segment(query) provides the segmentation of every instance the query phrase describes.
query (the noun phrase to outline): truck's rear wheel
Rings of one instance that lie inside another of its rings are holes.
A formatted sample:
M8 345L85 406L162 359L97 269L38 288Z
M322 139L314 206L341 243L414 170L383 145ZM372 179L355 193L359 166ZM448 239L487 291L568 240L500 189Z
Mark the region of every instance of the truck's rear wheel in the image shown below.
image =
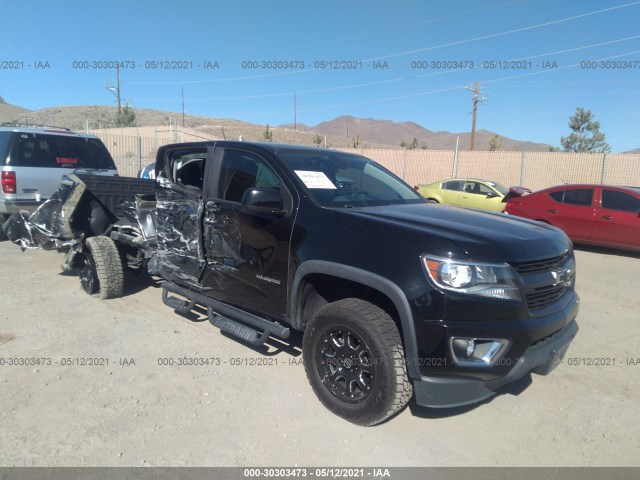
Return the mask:
M123 268L121 258L116 245L109 237L103 236L98 236L87 239L86 243L87 251L83 253L80 262L80 278L81 284L86 293L91 294L98 294L99 298L104 299L117 298L122 296L123 292Z
M350 298L328 304L318 310L307 326L303 341L303 355L306 372L312 388L322 403L332 412L353 423L364 426L376 425L394 415L408 403L412 394L412 386L407 377L404 352L398 329L393 320L385 311L362 299Z

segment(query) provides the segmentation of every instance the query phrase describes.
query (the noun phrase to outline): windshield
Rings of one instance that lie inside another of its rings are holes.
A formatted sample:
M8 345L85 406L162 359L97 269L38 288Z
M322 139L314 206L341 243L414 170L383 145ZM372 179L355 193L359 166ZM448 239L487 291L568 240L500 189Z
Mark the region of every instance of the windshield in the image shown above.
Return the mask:
M93 138L56 135L25 133L17 133L18 139L11 150L10 166L31 167L104 169L116 169L112 158L104 145L99 139Z
M424 199L408 185L391 173L371 160L360 156L328 151L285 151L278 154L288 168L293 171L304 186L311 198L320 205L328 207L346 208L395 204L424 203Z
M499 192L504 196L506 196L510 189L496 182L488 181L485 183L490 186Z

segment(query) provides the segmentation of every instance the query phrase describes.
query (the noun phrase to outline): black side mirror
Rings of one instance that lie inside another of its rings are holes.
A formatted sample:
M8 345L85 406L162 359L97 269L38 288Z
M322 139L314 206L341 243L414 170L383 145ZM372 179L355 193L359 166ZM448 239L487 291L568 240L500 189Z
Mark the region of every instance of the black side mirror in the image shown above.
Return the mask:
M242 198L242 204L247 207L248 210L253 212L276 213L281 214L285 213L282 209L283 207L282 200L278 189L270 188L252 188L245 191Z

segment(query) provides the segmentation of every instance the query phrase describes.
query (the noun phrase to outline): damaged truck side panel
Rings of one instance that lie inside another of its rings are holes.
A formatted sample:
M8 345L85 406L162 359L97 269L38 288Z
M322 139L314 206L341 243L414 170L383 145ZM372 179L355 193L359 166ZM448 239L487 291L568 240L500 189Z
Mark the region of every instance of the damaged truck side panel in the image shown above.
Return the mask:
M122 294L117 268L145 269L163 278L163 303L184 314L198 305L205 308L210 322L226 333L256 346L272 337L287 339L292 329L303 331L302 353L309 382L322 404L338 415L358 425L376 425L400 411L415 392L416 404L432 407L450 407L475 403L496 394L501 387L532 373L547 374L560 362L577 331L578 296L575 292L575 260L570 240L558 229L522 219L428 203L399 178L366 157L317 148L221 141L170 145L159 148L155 169L156 180L115 179L99 183L73 176L54 201L39 213L12 217L4 227L10 238L24 247L42 246L67 252L65 268L78 268L84 290L108 298ZM125 202L114 204L113 188Z

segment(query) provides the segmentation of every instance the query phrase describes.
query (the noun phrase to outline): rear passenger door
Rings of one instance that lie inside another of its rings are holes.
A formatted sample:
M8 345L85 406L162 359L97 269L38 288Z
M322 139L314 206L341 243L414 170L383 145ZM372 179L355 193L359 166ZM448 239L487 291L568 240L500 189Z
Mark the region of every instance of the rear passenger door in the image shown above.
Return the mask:
M572 189L561 190L548 194L554 201L549 204L546 210L546 217L552 225L556 226L564 230L571 239L578 241L587 241L590 239L592 230L594 225L594 188L574 188Z
M208 150L207 146L191 147L179 146L168 149L164 152L163 164L156 180L156 227L158 247L157 251L158 269L163 278L187 286L192 285L199 286L205 263L201 237L201 225L203 209L203 197L202 192L204 171L207 159Z
M462 188L463 181L459 180L451 180L442 183L441 194L443 202L454 205L458 205L458 197Z
M619 190L602 188L600 201L595 213L594 226L591 237L593 242L619 246L640 246L640 198Z

